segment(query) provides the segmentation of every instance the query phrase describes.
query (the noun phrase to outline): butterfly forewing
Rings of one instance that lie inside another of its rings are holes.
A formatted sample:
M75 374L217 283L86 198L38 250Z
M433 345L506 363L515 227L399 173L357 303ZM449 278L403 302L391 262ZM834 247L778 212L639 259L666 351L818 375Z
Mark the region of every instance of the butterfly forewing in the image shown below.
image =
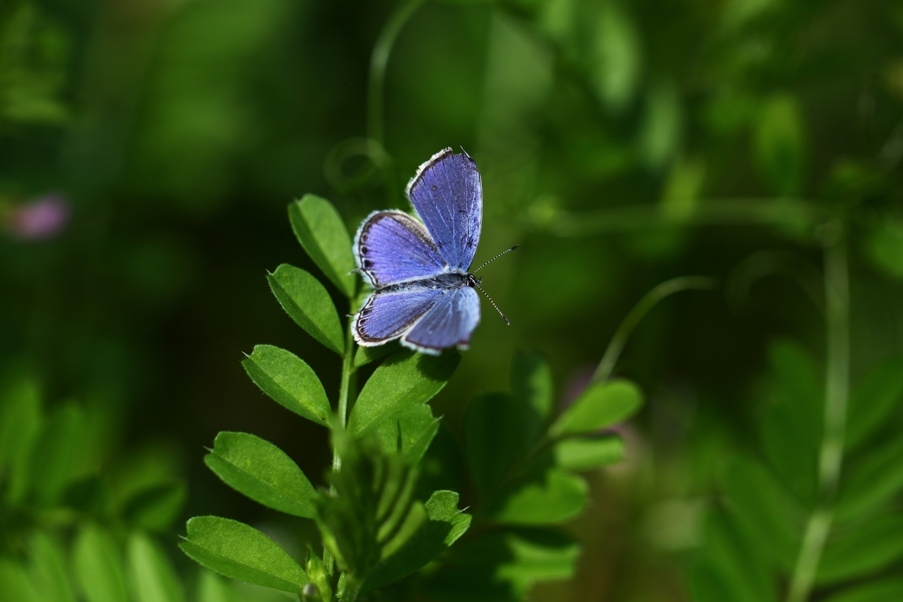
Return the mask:
M408 185L407 194L412 204L428 230L440 254L452 269L466 271L472 263L480 237L482 218L482 189L480 175L473 160L465 153L454 154L451 148L439 152L421 166Z
M447 264L439 254L435 245L422 224L408 214L398 211L382 211L371 214L364 222L355 237L354 248L358 266L376 288L399 283L432 277L447 270Z

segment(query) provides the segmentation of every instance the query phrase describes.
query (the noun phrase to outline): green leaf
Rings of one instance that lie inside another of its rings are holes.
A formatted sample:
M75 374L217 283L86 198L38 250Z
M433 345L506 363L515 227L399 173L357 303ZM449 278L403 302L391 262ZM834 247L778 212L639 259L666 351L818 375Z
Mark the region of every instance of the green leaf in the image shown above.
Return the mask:
M762 412L760 420L760 437L765 453L775 472L794 495L806 503L813 502L817 493L817 473L818 451L822 436L823 410L823 391L822 378L810 353L798 343L788 340L783 340L771 346L769 353L771 376L771 397Z
M836 517L838 521L857 519L879 508L903 488L903 470L898 470L903 462L903 439L897 439L892 441L870 454L850 471L849 478L842 481L836 508Z
M754 152L760 171L775 192L784 195L798 194L802 187L806 158L806 137L798 103L792 96L776 95L766 101L763 105L757 120L754 141Z
M575 566L579 551L578 545L567 536L549 531L537 531L518 530L509 533L505 544L510 553L509 559L500 568L499 574L502 578L524 585L531 584L541 580L545 581L569 578L574 574Z
M308 193L299 201L290 204L289 209L290 221L295 234L304 249L314 262L348 299L354 297L357 286L357 278L353 272L356 268L352 250L352 241L342 220L335 208L326 200Z
M40 600L59 602L75 602L76 598L69 579L64 552L60 544L47 533L38 531L32 536L29 545L29 564L28 571L31 582L34 586ZM0 599L14 599L0 596Z
M18 563L12 560L4 558L0 558L0 599L5 600L19 602L44 602L45 599L40 597L33 585L29 580L24 568Z
M268 507L299 517L312 518L315 511L314 507L317 494L310 482L292 459L276 446L254 435L236 432L221 432L215 437L214 448L204 458L206 465L227 484L248 497Z
M213 516L203 516L190 519L187 524L187 537L179 546L187 555L202 565L224 576L242 581L297 594L308 580L304 571L288 554L271 539L258 530L237 521Z
M397 352L400 347L396 344L391 342L383 345L368 347L358 346L355 352L352 368L355 370L362 366L382 358L391 353Z
M702 602L770 602L777 599L772 577L758 547L748 545L745 532L740 528L734 517L719 508L711 513L706 523L697 566L693 569L692 580L695 600Z
M522 405L520 427L526 449L538 443L551 416L554 404L554 387L550 368L543 355L537 352L519 352L514 357L511 374L512 396Z
M516 460L525 458L523 435L519 421L509 418L517 415L523 404L509 395L497 393L477 396L469 405L465 419L465 449L471 473L478 488L488 501L497 490L502 486Z
M732 509L749 545L756 545L771 559L786 570L791 570L801 544L799 535L803 530L803 511L770 471L749 457L741 455L728 462L723 472L722 481Z
M823 378L811 353L801 345L791 340L782 340L772 345L769 350L769 360L774 382L774 393L777 403L784 405L792 427L799 431L798 437L805 437L805 444L815 448L822 438L823 406L824 393Z
M30 478L37 498L45 504L57 499L74 476L74 472L81 458L84 418L82 411L73 403L67 403L54 410L47 418L43 427L35 440L31 455Z
M41 405L38 387L30 378L19 376L4 384L3 390L0 394L0 480L6 477L6 497L14 503L22 499L31 485L28 479L30 451L41 424Z
M417 465L429 447L439 428L439 421L435 418L429 405L423 404L408 407L393 420L382 421L374 431L376 438L380 441L382 449L388 453L401 453L406 459L410 465Z
M450 546L466 532L471 522L471 516L458 509L459 499L459 494L452 491L442 490L433 492L425 505L431 522L444 522L450 524L451 528L445 535L442 542L445 547Z
M592 60L592 82L600 99L614 111L620 111L625 109L634 96L641 74L642 48L636 28L629 14L617 3L607 2L598 6L595 34L593 38L595 45Z
M179 578L166 556L156 543L146 536L140 533L133 533L128 537L127 551L128 568L135 600L139 602L180 602L185 600L185 595Z
M884 423L903 397L903 355L897 355L882 362L871 370L855 388L849 402L848 418L846 434L846 446L851 449L865 441L868 436Z
M418 466L420 491L427 492L438 490L451 490L460 491L464 489L467 476L466 460L463 447L457 437L451 433L451 429L440 427L424 457Z
M74 572L81 591L88 602L125 602L129 600L124 573L121 562L121 553L108 532L100 527L88 524L78 535L74 545L73 554Z
M308 560L305 568L309 579L309 583L308 588L312 587L316 589L312 596L307 596L302 593L302 600L305 601L309 600L318 602L334 600L332 596L333 592L331 574L331 569L327 567L321 558L308 547Z
M134 496L162 485L171 485L174 481L173 475L182 472L182 450L171 441L167 442L158 439L145 444L133 444L125 448L119 456L112 470L108 471L105 480L108 485L109 499L112 512L119 513Z
M152 486L138 492L126 502L122 510L124 519L132 526L138 529L160 532L167 530L179 516L184 506L187 491L184 484L180 482L173 482Z
M649 87L645 100L645 112L642 129L638 138L637 148L645 164L652 169L659 170L665 167L674 157L680 146L683 123L683 114L679 94L673 82L665 81L654 83Z
M537 582L569 579L574 575L580 547L569 535L556 531L541 529L519 529L503 528L486 532L475 538L452 548L443 569L429 579L429 590L442 594L442 598L461 600L474 600L476 592L489 594L478 598L482 600L522 600L531 586Z
M345 339L337 311L325 287L311 274L303 270L283 263L272 274L268 274L268 281L273 292L282 307L294 321L320 343L339 354L344 353Z
M680 157L672 163L667 181L662 192L659 206L663 215L675 220L684 220L690 218L696 211L700 203L700 195L705 184L706 172L706 163L700 158Z
M505 489L496 506L490 510L490 515L499 523L515 525L531 525L560 524L578 515L584 508L587 498L588 487L585 480L564 470L556 468L540 471L535 471L519 479Z
M475 481L484 498L484 503L492 504L492 496L501 487L514 467L523 465L538 446L552 411L553 403L553 387L550 367L539 353L520 353L514 357L511 374L512 394L489 394L476 397L469 405L465 419L465 438L467 459Z
M771 465L784 484L797 498L806 503L814 502L818 490L817 475L818 451L808 434L801 434L794 424L793 412L788 407L788 403L776 403L765 409L762 416L760 437L766 455Z
M617 379L609 381L590 384L574 402L572 406L559 417L550 430L550 434L554 437L593 432L618 424L633 415L642 405L642 393L634 383L626 380Z
M302 360L288 351L270 345L257 345L250 356L245 359L242 364L249 376L262 391L285 408L303 417L322 425L326 426L332 410L322 384L312 369Z
M418 354L405 350L394 354L379 366L364 386L354 406L349 419L348 432L355 436L360 436L378 427L382 422L391 420L411 406L426 403L443 388L454 372L460 360L460 355L456 352L446 352L439 356Z
M888 213L885 218L880 220L868 234L865 248L872 262L890 276L899 279L903 278L903 221L889 217Z
M875 582L870 582L857 584L825 599L825 602L885 602L903 599L903 579L898 577L894 577Z
M471 522L471 516L462 512L458 508L459 494L449 491L435 491L425 505L429 521L421 526L417 531L407 538L394 554L390 555L370 572L361 592L369 591L395 582L421 569L447 549L467 530Z
M768 14L776 9L777 3L770 0L736 0L724 6L719 10L720 23L718 27L723 27L725 31L735 32L744 26L759 19Z
M618 436L604 436L602 437L570 438L557 442L553 449L554 462L557 467L572 471L587 471L624 460L625 456L625 446L623 440Z
M62 496L62 504L71 509L89 516L101 517L109 515L109 508L106 483L96 474L90 474L73 482L67 487Z
M827 546L818 567L818 582L822 584L835 583L844 580L864 577L889 565L903 556L903 516L883 516L871 521L851 527L847 533L834 538Z
M696 602L723 602L727 600L737 600L743 602L757 602L747 590L736 590L733 580L734 575L726 573L725 568L708 557L697 561L690 567L690 589L692 593L690 599Z

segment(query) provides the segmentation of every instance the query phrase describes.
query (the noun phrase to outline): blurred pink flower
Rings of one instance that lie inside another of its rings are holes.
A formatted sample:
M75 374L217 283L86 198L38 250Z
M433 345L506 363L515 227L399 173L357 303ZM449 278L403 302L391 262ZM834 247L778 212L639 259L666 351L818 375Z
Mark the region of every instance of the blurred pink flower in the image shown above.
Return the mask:
M565 382L559 401L559 406L560 412L568 409L592 381L595 371L595 366L591 364L585 364L572 371Z
M70 213L70 205L68 199L59 194L50 193L11 208L6 218L8 228L11 234L18 239L33 241L51 239L64 229L69 219Z

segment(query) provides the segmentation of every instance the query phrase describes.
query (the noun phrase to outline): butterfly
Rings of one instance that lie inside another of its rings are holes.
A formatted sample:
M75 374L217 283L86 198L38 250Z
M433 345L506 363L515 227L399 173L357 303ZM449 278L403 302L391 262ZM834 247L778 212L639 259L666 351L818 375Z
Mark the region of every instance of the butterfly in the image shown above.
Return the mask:
M357 344L364 346L375 346L397 339L405 346L424 353L437 354L449 347L467 348L472 333L480 321L479 279L469 272L480 237L482 221L482 183L475 162L466 152L455 153L446 147L420 166L406 188L406 194L420 220L402 211L394 210L375 211L366 218L356 233L353 246L358 271L364 275L374 289L352 321L352 332Z

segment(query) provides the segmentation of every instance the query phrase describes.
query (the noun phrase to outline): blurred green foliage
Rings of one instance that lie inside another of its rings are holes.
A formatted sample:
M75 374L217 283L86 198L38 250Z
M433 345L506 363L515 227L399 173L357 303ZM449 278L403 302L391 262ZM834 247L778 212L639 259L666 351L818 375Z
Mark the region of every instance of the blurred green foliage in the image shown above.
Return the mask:
M56 500L67 478L115 449L128 456L161 437L180 452L192 490L185 515L213 512L279 530L283 524L238 496L227 496L197 458L219 430L252 432L280 445L318 485L329 464L327 437L318 426L285 421L283 409L265 402L237 365L259 340L294 350L334 393L341 374L315 339L304 337L276 307L263 282L268 272L275 288L282 262L313 270L285 222L284 204L308 192L332 199L350 229L371 210L404 206L403 185L419 163L443 146L464 146L484 175L485 223L478 261L519 241L522 249L487 269L484 285L512 322L511 328L487 313L455 376L434 403L445 419L435 446L463 440L468 399L504 388L513 349L541 348L556 382L584 383L623 318L646 291L675 276L698 274L715 277L727 292L687 292L661 304L638 326L614 372L638 381L647 397L646 410L626 427L627 465L587 476L593 507L570 528L585 543L577 574L569 584L538 587L536 599L686 600L705 595L692 585L710 575L710 595L740 566L755 587L786 600L799 556L775 549L751 560L721 550L749 549L743 510L725 500L759 498L779 515L791 508L789 541L804 534L812 508L812 458L821 448L829 375L837 375L837 353L826 325L825 254L843 240L849 296L841 317L848 331L849 439L832 504L842 502L850 478L878 523L841 523L812 574L812 588L838 601L895 599L901 580L898 560L873 573L835 568L867 546L854 537L894 527L901 495L890 474L902 415L893 377L870 376L901 353L903 322L903 10L899 3L849 0L535 0L321 3L283 0L114 0L70 3L53 0L5 0L0 9L0 369L25 366L52 400L76 397L85 405L48 404L46 423L65 432L105 433L46 439L84 451L34 485L35 503ZM22 237L22 210L49 193L63 195L70 209L64 230L48 240ZM775 400L789 373L818 383L805 408L790 409ZM370 72L374 49L384 53L385 71L376 111ZM872 418L852 418L869 381L880 406ZM513 537L512 571L537 548L523 534ZM772 483L749 492L724 478L731 462L754 483ZM155 459L128 471L137 482L155 474ZM804 361L777 342L790 339L814 357ZM783 464L785 441L801 447L795 465ZM840 582L854 574L865 593L844 592ZM23 438L37 413L14 421Z

